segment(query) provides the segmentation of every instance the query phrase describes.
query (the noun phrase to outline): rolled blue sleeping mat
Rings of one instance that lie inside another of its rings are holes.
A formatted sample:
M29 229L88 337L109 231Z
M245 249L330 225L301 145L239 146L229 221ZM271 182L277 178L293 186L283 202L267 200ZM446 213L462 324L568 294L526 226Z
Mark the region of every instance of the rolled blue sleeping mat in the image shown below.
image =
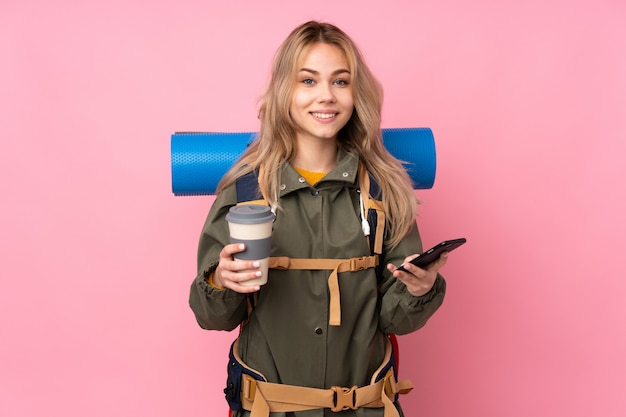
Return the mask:
M221 179L256 136L256 132L234 133L190 132L178 132L171 135L172 192L177 196L210 195L214 194L218 184ZM433 187L436 170L436 154L434 137L430 128L387 128L382 130L383 142L390 153L402 162L414 184L414 189L428 189Z

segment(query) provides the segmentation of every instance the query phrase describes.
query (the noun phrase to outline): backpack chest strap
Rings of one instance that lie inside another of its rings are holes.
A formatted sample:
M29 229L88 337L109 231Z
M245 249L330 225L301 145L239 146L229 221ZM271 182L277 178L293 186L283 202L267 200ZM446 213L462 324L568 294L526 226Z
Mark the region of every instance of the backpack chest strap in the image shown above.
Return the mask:
M347 272L354 272L376 267L379 261L377 255L346 259L312 259L300 258L278 257L270 257L269 262L269 268L274 269L286 270L290 269L303 270L330 270L332 271L328 279L328 285L330 297L329 325L334 326L339 326L341 322L340 294L338 278L338 273Z

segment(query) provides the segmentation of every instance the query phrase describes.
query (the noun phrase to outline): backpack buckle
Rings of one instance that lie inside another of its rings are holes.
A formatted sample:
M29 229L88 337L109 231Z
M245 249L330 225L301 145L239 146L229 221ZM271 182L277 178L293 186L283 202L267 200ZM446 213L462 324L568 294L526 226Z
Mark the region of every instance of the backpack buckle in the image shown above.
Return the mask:
M341 387L337 386L332 386L331 390L333 393L333 401L334 405L331 407L331 411L336 412L342 411L350 409L355 410L358 408L355 404L356 402L356 393L357 385L350 388Z
M367 268L367 261L366 263L367 257L365 256L357 258L351 258L350 261L350 271L354 272L355 271L359 271L363 270Z
M354 272L363 270L378 266L378 256L362 256L362 257L349 259L350 271Z

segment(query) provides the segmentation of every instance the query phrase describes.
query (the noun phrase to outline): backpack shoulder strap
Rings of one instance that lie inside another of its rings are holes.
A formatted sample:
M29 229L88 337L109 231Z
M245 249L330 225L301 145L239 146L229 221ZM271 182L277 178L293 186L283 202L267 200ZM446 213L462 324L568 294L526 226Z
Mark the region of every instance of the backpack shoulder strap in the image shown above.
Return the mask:
M375 231L374 239L369 238L370 250L372 254L382 254L384 237L386 233L386 224L384 208L382 201L382 190L374 177L368 172L366 183L370 190L361 190L361 194L365 196L364 204L368 222L372 231ZM396 381L398 377L399 361L399 343L396 334L387 334L392 346L392 353L393 371ZM379 280L382 278L382 270L384 266L382 263L377 266L377 276Z
M360 191L363 204L364 212L370 231L370 235L368 236L370 248L370 253L381 255L383 251L383 245L385 233L386 218L382 201L382 192L375 178L368 172L368 176L364 176Z
M248 173L238 178L235 183L237 196L237 205L254 204L268 205L267 201L263 197L259 187L258 178L259 172L255 170Z

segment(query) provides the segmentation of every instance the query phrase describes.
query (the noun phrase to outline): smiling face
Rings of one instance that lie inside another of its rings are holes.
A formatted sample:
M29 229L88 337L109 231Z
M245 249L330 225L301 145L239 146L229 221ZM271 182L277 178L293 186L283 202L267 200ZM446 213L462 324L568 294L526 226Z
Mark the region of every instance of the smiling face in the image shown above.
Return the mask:
M316 43L306 49L298 66L295 85L289 108L291 117L297 126L297 141L331 141L336 143L338 133L351 118L354 107L353 92L348 62L344 53L336 46L324 43Z

